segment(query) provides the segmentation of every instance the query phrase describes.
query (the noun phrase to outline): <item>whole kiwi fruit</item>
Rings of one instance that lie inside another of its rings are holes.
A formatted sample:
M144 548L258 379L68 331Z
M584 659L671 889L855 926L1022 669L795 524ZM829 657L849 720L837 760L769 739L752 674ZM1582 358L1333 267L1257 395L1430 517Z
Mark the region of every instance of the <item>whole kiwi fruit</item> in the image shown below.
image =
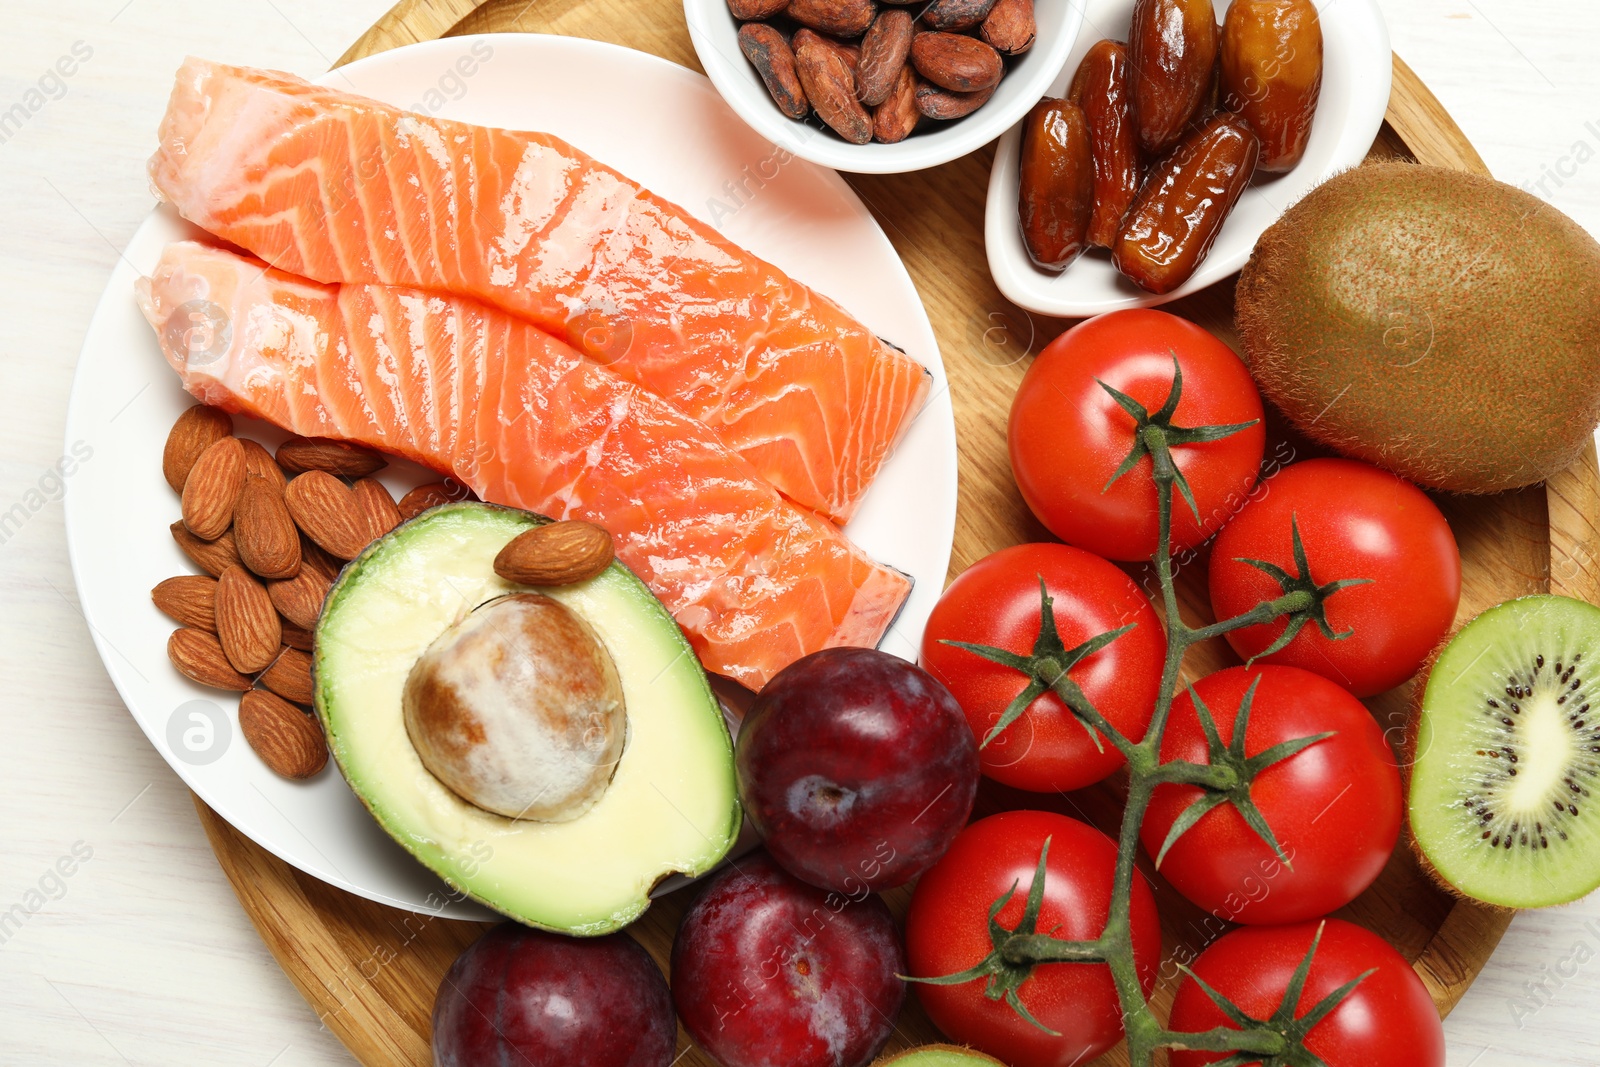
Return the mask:
M1313 190L1262 235L1236 287L1236 320L1246 360L1265 395L1305 434L1341 453L1385 467L1426 487L1465 493L1495 492L1540 481L1572 464L1600 420L1600 245L1571 219L1531 194L1484 176L1413 163L1383 162L1345 171Z

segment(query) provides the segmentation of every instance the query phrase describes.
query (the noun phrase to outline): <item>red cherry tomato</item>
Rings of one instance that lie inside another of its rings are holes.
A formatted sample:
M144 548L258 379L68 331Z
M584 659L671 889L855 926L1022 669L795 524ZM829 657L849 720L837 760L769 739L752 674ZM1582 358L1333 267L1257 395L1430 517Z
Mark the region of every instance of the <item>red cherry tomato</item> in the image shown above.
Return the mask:
M1317 675L1291 667L1267 666L1254 669L1230 668L1202 678L1192 688L1210 712L1224 744L1232 738L1238 710L1252 680L1256 685L1244 743L1247 757L1289 740L1330 732L1334 734L1262 770L1251 788L1251 798L1291 862L1286 867L1230 802L1208 812L1172 845L1162 861L1160 872L1187 898L1223 920L1255 924L1290 923L1325 915L1354 899L1379 876L1395 847L1402 821L1402 784L1393 754L1367 708L1340 687ZM1161 759L1207 763L1209 747L1191 696L1186 691L1175 700L1162 745ZM1161 785L1155 790L1141 829L1142 844L1152 857L1158 854L1175 820L1203 791L1192 785Z
M1018 390L1010 412L1008 440L1013 473L1023 497L1039 520L1062 540L1114 560L1147 560L1158 548L1157 492L1149 456L1107 486L1135 444L1136 421L1100 386L1102 382L1135 399L1151 414L1160 411L1174 383L1174 357L1182 371L1182 392L1173 420L1180 427L1255 423L1220 441L1179 445L1172 450L1174 463L1192 488L1200 522L1179 493L1174 493L1171 530L1173 552L1195 547L1217 530L1243 501L1258 476L1265 443L1260 396L1243 362L1222 342L1198 325L1161 311L1140 309L1113 312L1090 319L1056 337L1034 360Z
M1281 594L1283 587L1274 577L1239 559L1263 560L1296 575L1291 520L1298 528L1313 582L1324 584L1340 579L1370 578L1370 582L1333 591L1324 604L1329 629L1349 636L1329 640L1314 622L1307 623L1287 646L1261 661L1300 667L1328 677L1358 696L1369 696L1397 686L1412 676L1453 623L1460 595L1461 569L1459 548L1443 515L1428 497L1409 482L1374 466L1346 459L1315 459L1288 466L1262 483L1257 494L1222 531L1212 548L1209 575L1211 604L1218 619L1237 615ZM1227 640L1246 660L1269 648L1289 622L1281 620L1232 632Z
M1009 811L976 822L963 831L941 861L920 878L912 899L906 924L907 956L912 976L935 977L966 971L992 952L988 913L995 900L1017 890L996 918L1009 931L1019 923L1045 840L1050 840L1043 901L1035 929L1070 941L1099 937L1108 918L1117 850L1114 842L1094 828L1063 815L1034 811ZM1029 1023L1003 1001L986 998L983 979L952 986L913 985L932 1021L954 1041L973 1046L1015 1067L1056 1067L1087 1062L1117 1043L1123 1032L1121 1008L1109 969L1102 963L1039 963L1016 991L1023 1005L1040 1022L1059 1033L1056 1038ZM1134 874L1131 917L1135 960L1146 996L1153 987L1161 949L1160 923L1152 892L1141 876Z
M1443 1029L1431 997L1408 962L1382 938L1348 922L1328 918L1293 1016L1300 1018L1341 986L1374 969L1334 1010L1310 1030L1305 1047L1329 1067L1441 1067L1446 1062ZM1318 922L1287 926L1239 928L1221 937L1194 961L1192 972L1253 1019L1267 1019L1282 1005L1290 980L1317 936ZM1191 978L1184 978L1175 995L1169 1025L1173 1030L1195 1034L1216 1027L1237 1028ZM1198 1067L1229 1058L1229 1053L1172 1052L1171 1067Z
M1075 547L1045 543L1016 546L996 552L970 567L951 584L933 610L924 631L921 664L957 698L980 744L1029 681L1022 673L942 642L953 639L1028 654L1039 634L1041 618L1040 577L1052 598L1058 633L1067 650L1101 634L1132 623L1133 628L1071 669L1069 674L1104 718L1130 739L1141 740L1153 712L1165 656L1165 633L1150 603L1127 575L1105 560ZM1076 717L1053 693L1047 693L1034 700L1021 717L979 751L981 769L988 777L1018 788L1041 792L1077 789L1102 779L1124 764L1121 755L1102 737L1102 752Z

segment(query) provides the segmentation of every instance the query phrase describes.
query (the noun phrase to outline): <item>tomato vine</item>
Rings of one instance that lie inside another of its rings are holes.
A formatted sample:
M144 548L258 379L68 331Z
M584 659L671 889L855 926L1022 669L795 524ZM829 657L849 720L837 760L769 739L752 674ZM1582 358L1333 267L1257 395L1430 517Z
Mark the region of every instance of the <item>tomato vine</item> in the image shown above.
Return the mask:
M950 985L983 980L987 997L1003 1001L1031 1024L1048 1031L1029 1012L1020 990L1033 969L1046 964L1103 963L1111 972L1122 1009L1131 1065L1148 1067L1157 1048L1235 1053L1221 1063L1320 1064L1303 1046L1304 1034L1348 996L1361 977L1335 992L1297 1020L1294 1012L1317 945L1316 940L1302 962L1284 1006L1267 1019L1252 1019L1202 982L1202 989L1235 1025L1193 1034L1170 1030L1150 1010L1135 966L1131 930L1131 907L1140 829L1154 790L1163 783L1197 786L1202 792L1173 825L1161 853L1213 808L1232 802L1254 832L1288 863L1269 825L1249 796L1257 773L1332 735L1320 734L1293 739L1247 758L1244 742L1254 684L1243 699L1230 740L1223 741L1207 708L1194 698L1208 742L1208 763L1159 758L1185 653L1193 646L1228 633L1288 616L1294 631L1310 622L1336 640L1322 613L1322 602L1339 590L1365 580L1351 577L1318 586L1311 582L1296 528L1293 545L1299 575L1273 570L1283 592L1241 614L1200 627L1188 626L1179 612L1171 547L1173 498L1179 492L1193 511L1196 503L1172 456L1172 448L1220 440L1255 424L1184 428L1171 421L1182 392L1182 374L1175 357L1173 384L1165 403L1155 413L1102 382L1102 387L1136 422L1135 444L1107 487L1148 457L1157 491L1158 547L1153 560L1159 582L1166 629L1166 654L1158 697L1149 726L1139 742L1128 738L1102 716L1068 673L1074 665L1117 639L1131 627L1115 629L1067 650L1058 635L1052 601L1041 580L1040 635L1027 655L967 642L946 642L1027 676L1028 683L982 742L987 744L1018 719L1039 695L1054 693L1097 742L1111 744L1126 760L1130 782L1120 830L1109 917L1099 937L1088 940L1062 940L1035 929L1044 893L1049 840L1043 844L1021 919L1009 930L996 919L1018 888L996 899L988 914L992 951L974 967L952 975L911 978L921 984Z

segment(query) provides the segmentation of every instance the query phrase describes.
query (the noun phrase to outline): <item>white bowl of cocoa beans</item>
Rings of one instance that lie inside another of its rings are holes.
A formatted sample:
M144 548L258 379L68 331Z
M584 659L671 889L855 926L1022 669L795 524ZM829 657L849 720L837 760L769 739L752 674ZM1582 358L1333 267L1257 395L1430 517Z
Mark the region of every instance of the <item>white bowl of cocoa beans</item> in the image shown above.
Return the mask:
M858 173L900 173L938 166L990 143L1022 118L1060 72L1083 24L1085 0L684 0L686 20L700 62L722 97L747 124L790 155L839 170Z

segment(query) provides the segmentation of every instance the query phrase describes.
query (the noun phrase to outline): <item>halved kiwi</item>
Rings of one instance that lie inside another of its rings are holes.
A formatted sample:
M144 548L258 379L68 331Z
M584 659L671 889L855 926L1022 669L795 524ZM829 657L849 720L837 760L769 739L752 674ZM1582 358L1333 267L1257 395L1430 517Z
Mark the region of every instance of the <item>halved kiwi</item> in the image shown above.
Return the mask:
M938 1044L919 1047L878 1061L874 1067L964 1067L1003 1067L999 1060L973 1050L949 1045Z
M1511 600L1483 612L1459 631L1431 664L1412 722L1409 818L1414 846L1439 880L1462 895L1509 908L1539 907L1572 901L1600 886L1600 806L1591 794L1600 778L1600 608L1565 596L1537 595Z

